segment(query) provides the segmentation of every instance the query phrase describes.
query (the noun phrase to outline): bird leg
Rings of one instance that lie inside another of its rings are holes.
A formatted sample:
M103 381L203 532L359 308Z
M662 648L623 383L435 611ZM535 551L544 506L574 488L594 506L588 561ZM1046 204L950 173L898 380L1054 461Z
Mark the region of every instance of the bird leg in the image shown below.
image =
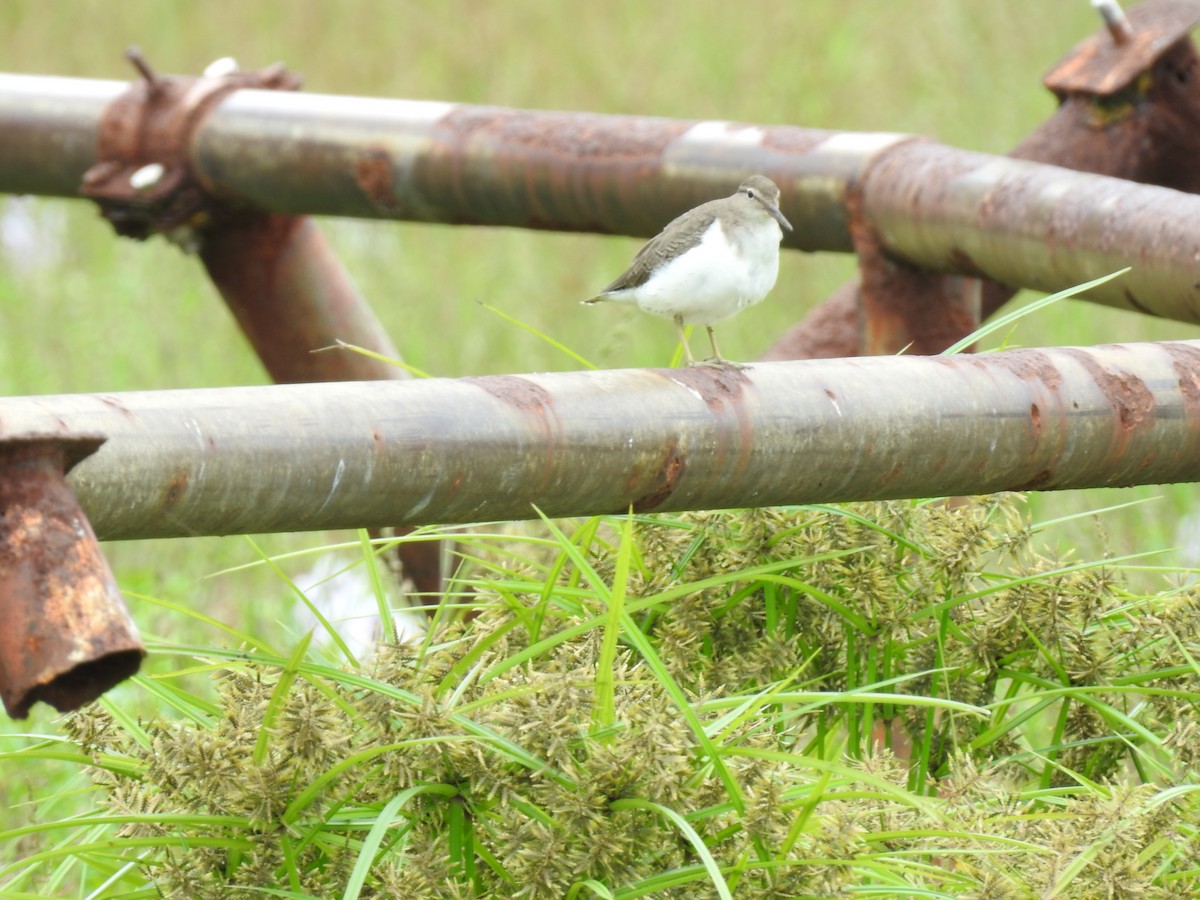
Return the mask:
M681 315L674 315L673 320L676 327L679 339L683 346L686 358L686 364L691 366L696 364L688 343L684 329Z
M715 337L714 329L710 326L706 326L713 352L713 356L711 360L706 361L716 365L740 369L749 367L744 365L724 358L720 352Z
M714 329L709 324L706 328L713 352L713 360L719 363L724 361L723 357L721 356L715 337Z

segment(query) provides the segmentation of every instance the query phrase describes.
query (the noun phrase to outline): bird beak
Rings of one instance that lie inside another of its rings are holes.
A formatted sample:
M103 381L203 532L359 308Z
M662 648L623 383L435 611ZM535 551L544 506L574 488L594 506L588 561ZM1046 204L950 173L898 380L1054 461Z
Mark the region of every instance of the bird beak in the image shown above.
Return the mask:
M765 204L768 211L778 222L785 230L790 232L794 230L790 223L780 210L776 204L770 203Z

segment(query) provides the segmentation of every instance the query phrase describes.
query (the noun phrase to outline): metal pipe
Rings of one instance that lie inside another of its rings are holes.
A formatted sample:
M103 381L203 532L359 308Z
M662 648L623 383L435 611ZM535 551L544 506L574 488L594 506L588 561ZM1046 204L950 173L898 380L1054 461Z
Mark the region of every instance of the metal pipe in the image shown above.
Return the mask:
M145 650L88 522L66 483L65 471L104 442L102 437L65 435L59 427L52 427L21 436L6 432L0 443L0 696L10 717L24 718L35 701L45 701L61 711L78 708L137 671Z
M198 255L274 382L283 383L335 380L401 379L409 376L405 370L362 354L347 352L313 353L334 344L339 339L393 359L400 354L314 222L308 217L251 213L224 222L220 228L204 233Z
M99 123L106 106L129 87L127 82L73 78L0 74L0 186L0 192L54 196L77 197L83 173L95 163Z
M841 134L804 128L485 107L439 102L241 91L217 107L197 134L194 149L195 170L216 196L265 208L373 218L642 235L656 234L666 219L706 199L728 193L730 180L752 171L779 173L796 184L788 199L803 220L794 244L804 249L851 250L842 198L844 187L882 147L910 139L907 135Z
M1200 322L1199 236L1190 216L1200 214L1200 196L1015 159L994 157L941 147L909 145L895 148L866 174L862 188L864 214L895 254L913 265L936 271L954 271L1011 285L1052 291L1104 275L1118 259L1134 267L1128 276L1086 295L1111 305L1184 322Z
M763 171L782 185L784 210L796 227L786 243L801 250L851 250L848 191L861 191L862 209L886 252L916 265L1045 289L1060 289L1135 263L1128 279L1093 290L1090 299L1185 321L1200 321L1200 288L1194 274L1200 239L1189 224L1200 219L1200 196L955 149L904 135L826 132L800 128L519 110L430 102L298 94L246 89L221 101L197 127L191 149L193 171L215 198L263 210L648 235L685 208L728 191L729 184L748 171ZM0 74L0 191L73 194L84 169L77 145L94 135L95 120L81 111L90 104L98 118L105 88L85 83L71 102L63 79L53 79L51 110L31 102L44 78ZM59 143L77 148L60 160L28 168Z
M1062 489L1200 480L1200 341L998 352L962 357L884 357L761 364L745 370L711 367L278 386L0 399L2 428L65 427L108 435L106 446L72 472L71 481L100 538L120 539L531 518L535 506L552 516L746 506L979 493L1013 489Z
M873 154L907 135L836 133L792 127L518 110L447 103L242 89L222 101L198 129L192 150L194 167L214 196L267 211L649 235L657 232L668 215L727 191L731 174L748 170L812 172L803 196L793 199L808 228L799 245L815 249L851 250L841 203L841 187ZM84 173L95 161L96 127L108 104L128 88L125 83L0 73L0 192L76 196Z
M242 91L215 109L195 142L195 165L211 191L257 205L287 203L330 214L647 235L655 233L666 219L705 199L728 192L728 183L748 171L764 171L783 186L785 210L796 227L785 243L803 250L852 251L849 193L861 193L863 211L887 252L920 266L1054 291L1137 263L1124 285L1098 288L1089 298L1184 321L1200 322L1200 289L1194 274L1200 239L1190 224L1200 218L1200 197L952 148L897 134L834 133L801 128L525 111L406 101L379 101ZM954 203L945 209L920 205L943 192ZM319 126L302 112L309 100L320 110Z

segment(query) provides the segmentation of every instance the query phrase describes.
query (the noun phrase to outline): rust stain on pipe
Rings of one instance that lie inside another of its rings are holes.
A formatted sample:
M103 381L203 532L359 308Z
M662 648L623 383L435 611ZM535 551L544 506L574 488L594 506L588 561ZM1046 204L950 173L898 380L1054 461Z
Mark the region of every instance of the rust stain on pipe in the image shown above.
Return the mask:
M754 440L754 427L746 403L752 383L747 371L741 367L713 365L700 365L664 371L671 380L686 387L704 401L712 415L719 420L734 418L737 429L718 428L717 465L722 468L728 468L731 474L741 474L749 464ZM734 462L730 467L729 456L734 454ZM736 446L730 446L734 443L733 434L736 434Z
M1062 383L1062 375L1058 368L1045 353L1035 349L1027 350L1015 350L1002 355L991 355L986 361L974 360L978 365L996 367L1010 372L1025 381L1039 380L1052 391L1057 391Z
M659 227L660 203L648 202L641 189L662 170L666 149L693 124L663 119L634 119L615 130L610 117L524 111L490 107L456 107L432 127L432 152L416 164L413 181L429 192L434 203L470 211L469 222L502 218L503 210L521 210L524 227L570 231L607 231L607 223L625 218L639 219L630 230L651 233ZM488 146L492 178L485 186L470 176L478 162L471 153L479 143ZM666 196L670 188L656 199L681 211L691 205L680 185L677 199ZM614 192L612 171L614 166L625 171ZM592 170L587 161L602 163Z
M1031 403L1029 416L1034 431L1036 435L1041 436L1043 429L1041 410L1035 401L1035 403Z
M665 446L659 463L653 473L651 487L631 503L633 511L639 513L651 512L660 506L674 493L687 468L686 458L678 446L678 438L672 437ZM634 469L627 484L627 491L632 491L640 479L640 473ZM624 514L627 510L614 510L612 514Z
M562 433L554 414L554 397L539 385L521 376L499 375L484 377L467 377L462 381L471 384L510 407L516 410L533 423L544 439L543 474L539 487L548 487L551 483Z
M160 507L164 513L168 512L181 501L186 494L190 479L190 473L186 471L181 471L173 478L168 481L163 489Z
M1020 492L1028 491L1042 490L1053 486L1054 480L1054 473L1048 469L1042 469L1025 482L1014 486L1013 490Z
M1117 416L1118 430L1114 438L1119 445L1113 451L1119 453L1129 433L1153 421L1155 406L1153 395L1142 379L1130 372L1113 371L1103 365L1092 356L1072 348L1064 348L1061 352L1077 361L1089 374L1108 400Z
M988 354L986 358L964 357L974 367L984 371L990 370L1010 373L1023 381L1041 383L1049 393L1046 407L1039 406L1037 402L1031 402L1029 412L1029 427L1037 444L1052 438L1055 453L1062 453L1067 438L1065 433L1053 427L1063 414L1069 399L1061 395L1064 378L1060 369L1046 353L1037 349L1016 350L1001 354ZM1046 484L1049 472L1040 474L1016 489L1036 489Z
M731 366L709 365L697 365L677 369L663 370L671 380L686 387L701 397L712 412L721 414L728 406L740 403L746 389L751 385L751 381L745 369Z
M1176 343L1164 343L1164 348L1173 360L1173 367L1178 377L1178 383L1187 412L1192 415L1200 414L1200 352Z
M65 481L65 473L80 460L94 452L105 439L98 437L31 436L0 441L0 696L10 717L24 718L33 704L41 700L61 711L79 708L137 671L145 651L89 523Z
M457 105L412 125L411 136L421 142L421 151L411 158L392 150L392 178L405 182L395 189L405 197L394 204L418 219L463 224L502 224L537 229L654 235L670 218L729 189L713 194L713 168L733 162L742 173L763 172L786 184L789 161L829 137L829 133L783 126L765 127L728 122L696 121ZM383 178L376 178L371 149L356 161L358 186L379 209ZM823 222L815 229L825 237L810 240L843 243L835 228ZM786 237L785 244L805 245L799 234ZM730 174L730 187L742 176Z
M553 405L553 396L540 385L519 376L505 375L477 376L466 377L461 380L483 390L490 395L523 412L543 416Z
M378 209L386 213L394 213L401 208L394 191L394 180L391 162L386 150L378 148L367 148L354 166L354 178L357 185Z

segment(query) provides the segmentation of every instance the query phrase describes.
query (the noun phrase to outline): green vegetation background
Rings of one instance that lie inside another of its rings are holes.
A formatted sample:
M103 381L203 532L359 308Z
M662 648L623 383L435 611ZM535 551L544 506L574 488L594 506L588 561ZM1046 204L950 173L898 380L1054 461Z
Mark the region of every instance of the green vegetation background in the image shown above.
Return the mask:
M973 150L1003 153L1054 110L1053 97L1039 84L1042 73L1099 25L1087 1L1003 4L988 0L748 2L614 0L610 2L316 2L194 3L181 0L126 0L122 3L9 0L0 6L0 69L14 73L128 79L123 49L137 43L159 71L195 73L217 57L231 55L250 68L280 60L302 75L310 92L800 125L833 129L913 132ZM480 307L484 301L542 330L604 367L664 365L674 348L670 324L623 308L586 309L577 303L622 270L639 243L633 239L396 223L324 222L335 247L411 364L443 376L573 368L571 359ZM42 233L44 256L0 257L0 394L109 391L264 383L265 376L197 262L159 240L142 245L119 239L85 202L56 200L22 204ZM105 548L123 588L174 598L225 621L285 615L252 600L254 574L205 580L208 573L254 558L241 538L111 544ZM1195 489L1180 487L1040 496L1034 500L1041 519L1136 498L1162 498L1104 519L1103 532L1085 520L1066 539L1119 553L1171 547ZM855 271L849 256L785 254L774 294L721 330L722 348L733 358L750 359ZM1074 301L1039 315L999 341L1024 346L1195 337L1198 329ZM267 550L318 545L329 535L267 537ZM54 728L45 708L35 711L30 728ZM16 201L0 197L0 217Z

